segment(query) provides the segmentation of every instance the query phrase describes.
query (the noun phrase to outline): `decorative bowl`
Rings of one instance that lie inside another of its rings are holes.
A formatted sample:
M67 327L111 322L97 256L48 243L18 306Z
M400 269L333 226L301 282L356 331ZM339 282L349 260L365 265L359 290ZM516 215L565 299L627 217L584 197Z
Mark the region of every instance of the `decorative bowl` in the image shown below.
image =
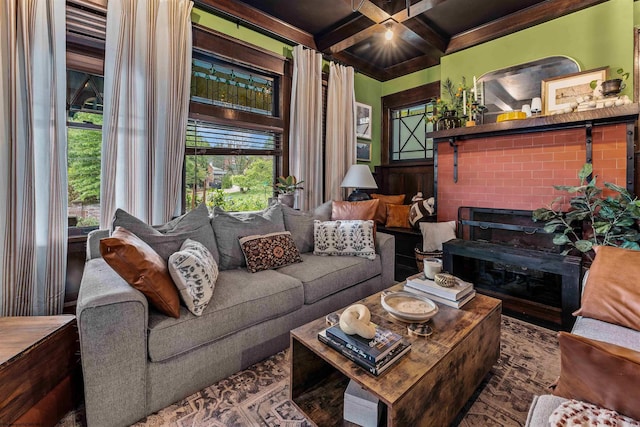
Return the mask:
M426 297L403 291L383 293L381 299L381 305L390 315L402 321L411 322L423 322L428 320L438 312L438 307L433 301Z
M456 285L457 283L457 279L452 275L445 273L437 273L439 274L435 274L435 283L440 286L445 287L452 287Z

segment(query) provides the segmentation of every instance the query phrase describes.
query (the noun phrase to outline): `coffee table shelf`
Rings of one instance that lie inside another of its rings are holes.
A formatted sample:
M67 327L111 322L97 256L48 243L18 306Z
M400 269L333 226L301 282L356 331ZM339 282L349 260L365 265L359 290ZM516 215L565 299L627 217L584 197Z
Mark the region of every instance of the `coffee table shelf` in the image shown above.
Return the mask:
M412 350L379 377L374 377L334 350L317 340L317 333L326 326L323 317L291 331L291 399L319 426L336 426L342 420L343 394L351 378L376 396L386 407L387 416L384 424L390 427L407 425L418 426L449 425L499 357L501 301L487 296L479 295L459 310L439 305L440 312L430 321L435 333L429 338L407 336L406 324L391 317L385 312L380 303L380 292L361 301L372 312L372 321L405 336L412 344ZM402 290L403 283L393 286L390 290Z

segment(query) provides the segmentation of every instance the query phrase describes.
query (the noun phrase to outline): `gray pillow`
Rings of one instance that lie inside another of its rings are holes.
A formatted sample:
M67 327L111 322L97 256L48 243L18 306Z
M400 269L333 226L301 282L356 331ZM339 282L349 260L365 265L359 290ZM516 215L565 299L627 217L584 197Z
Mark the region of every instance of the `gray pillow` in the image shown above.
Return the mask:
M282 204L285 229L290 232L293 239L300 253L312 252L314 248L314 220L327 221L331 220L332 206L332 200L317 207L311 211L299 211Z
M218 207L214 207L213 216L211 222L219 252L219 266L220 270L228 270L246 266L246 261L239 242L239 238L251 235L272 233L285 231L282 209L281 204L274 204L262 211L256 212L239 212L229 213Z
M117 209L113 220L112 227L120 226L130 231L148 244L167 262L172 253L178 252L186 239L191 239L203 244L211 253L215 261L219 261L219 254L213 230L211 226L208 210L205 204L200 204L197 208L162 225L152 226L121 209Z

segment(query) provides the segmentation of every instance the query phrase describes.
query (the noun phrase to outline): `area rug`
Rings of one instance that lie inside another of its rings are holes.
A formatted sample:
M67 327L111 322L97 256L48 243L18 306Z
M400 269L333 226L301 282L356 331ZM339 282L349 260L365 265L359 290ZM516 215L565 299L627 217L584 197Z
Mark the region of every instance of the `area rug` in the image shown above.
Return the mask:
M220 381L138 422L135 426L171 426L184 427L209 426L216 427L239 426L264 426L301 427L313 425L289 398L288 376L289 372L288 351L283 351L247 369ZM559 351L556 332L502 315L501 356L476 392L452 424L465 427L480 426L524 426L528 409L534 395L548 393L547 387L559 376ZM86 425L81 407L68 414L57 427L82 427Z

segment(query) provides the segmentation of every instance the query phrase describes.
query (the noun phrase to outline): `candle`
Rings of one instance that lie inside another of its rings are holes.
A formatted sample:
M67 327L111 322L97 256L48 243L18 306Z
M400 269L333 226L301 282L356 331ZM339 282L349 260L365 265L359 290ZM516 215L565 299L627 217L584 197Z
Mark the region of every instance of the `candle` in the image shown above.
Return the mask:
M463 93L463 115L466 115L466 90L464 90Z
M477 84L477 80L475 75L473 76L474 94L474 100L477 101L478 99Z

